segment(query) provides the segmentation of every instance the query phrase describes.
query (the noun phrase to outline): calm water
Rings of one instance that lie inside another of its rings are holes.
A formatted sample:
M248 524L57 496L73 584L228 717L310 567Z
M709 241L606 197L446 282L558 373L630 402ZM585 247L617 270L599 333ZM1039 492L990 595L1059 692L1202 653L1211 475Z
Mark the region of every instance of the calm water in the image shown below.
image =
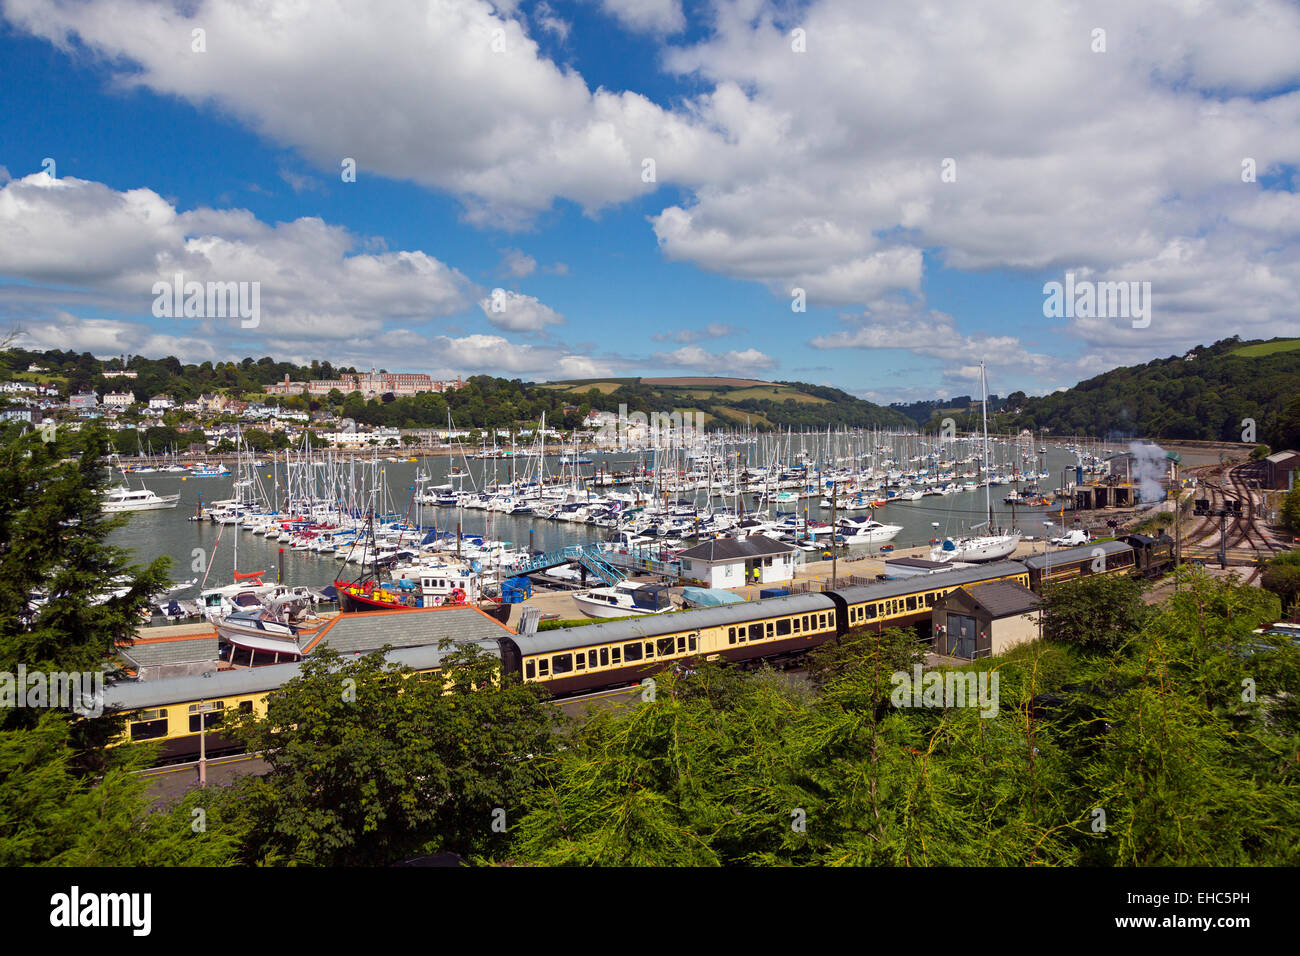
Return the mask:
M130 513L128 525L114 536L114 543L130 549L139 563L167 554L172 560L172 578L178 581L204 577L206 567L209 586L230 583L236 557L239 571L264 570L273 581L282 544L227 525L188 520L200 503L232 497L232 478L196 478L175 474L128 476L131 487L145 486L161 495L180 493L180 503L175 510ZM420 524L454 532L459 518L463 533L502 539L526 548L531 529L535 548L543 550L604 540L610 533L608 529L480 511L418 506ZM984 490L940 497L930 496L915 502L894 502L876 510L876 519L905 528L893 542L898 549L926 543L933 537L961 533L968 525L984 521ZM439 459L382 463L384 481L400 512L412 496L417 468L435 485L446 482L449 466L462 464L461 460ZM346 566L350 577L358 568L335 560L333 556L287 550L283 553L285 582L294 585L324 586ZM1041 535L1045 515L1059 519L1059 509L1015 507L1017 524L1026 534ZM1052 477L1039 483L1044 490L1058 488L1063 468L1076 462L1069 452L1049 445L1045 464ZM480 486L495 475L504 482L509 476L509 461L468 461L469 468ZM614 471L631 469L640 463L636 456L596 455L592 458ZM1000 502L1011 486L996 486L992 489L994 513L1007 516L1000 523L1009 524L1011 508ZM798 505L813 518L829 518L813 498ZM258 471L269 490L272 470L269 465ZM562 471L556 460L547 459L547 475ZM594 466L584 466L583 473L591 475ZM417 506L411 507L411 518L417 518Z

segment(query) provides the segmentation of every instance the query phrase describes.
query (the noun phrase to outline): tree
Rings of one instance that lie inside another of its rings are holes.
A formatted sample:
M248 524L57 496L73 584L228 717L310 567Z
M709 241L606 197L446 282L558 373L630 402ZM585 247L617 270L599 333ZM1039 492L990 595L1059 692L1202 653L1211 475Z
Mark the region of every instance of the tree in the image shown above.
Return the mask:
M1095 574L1045 587L1043 607L1043 636L1046 640L1073 646L1092 653L1113 653L1139 632L1147 616L1147 610L1142 601L1143 585L1138 581L1128 576Z
M386 664L382 650L349 662L327 648L306 659L301 674L270 697L265 719L246 716L230 728L252 748L261 751L272 769L265 777L245 782L229 795L250 817L246 860L278 859L311 865L372 865L396 862L410 855L446 851L468 855L502 849L506 836L492 824L503 812L506 825L518 813L524 793L539 781L543 761L556 747L551 733L560 717L536 686L501 679L499 662L470 645L442 645L446 653L440 674L420 675Z
M1270 558L1261 578L1261 586L1279 597L1283 610L1290 610L1295 608L1300 597L1300 551L1282 552Z
M1281 509L1281 520L1283 528L1288 532L1295 535L1300 535L1300 483L1284 497Z

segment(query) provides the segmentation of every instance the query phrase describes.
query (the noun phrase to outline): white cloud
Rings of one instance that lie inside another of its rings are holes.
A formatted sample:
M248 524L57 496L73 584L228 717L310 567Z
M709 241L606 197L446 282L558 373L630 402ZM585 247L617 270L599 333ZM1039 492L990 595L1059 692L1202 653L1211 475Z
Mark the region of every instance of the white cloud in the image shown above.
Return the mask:
M566 41L569 35L571 27L570 23L557 15L547 2L542 1L535 5L532 15L533 21L545 31L552 34L562 43Z
M510 331L536 333L544 331L547 326L564 323L563 316L542 303L535 297L522 294L509 290L497 289L480 300L478 304L490 322L499 328Z
M750 371L773 368L778 364L774 358L756 349L734 350L723 353L711 353L698 345L685 345L671 352L655 353L651 361L664 366L693 368L707 370L719 376L731 375L738 371Z
M84 301L143 316L152 314L154 282L171 281L178 272L188 281L260 282L262 333L269 335L307 334L331 339L380 329L384 321L398 317L428 319L448 315L470 306L473 286L460 272L419 250L355 254L357 238L344 229L310 217L272 225L260 221L248 211L200 208L182 213L149 188L118 191L99 183L38 173L0 186L0 273L45 288L68 287ZM169 320L192 328L195 320Z
M671 35L684 30L686 23L680 0L600 0L600 5L605 12L615 18L627 29L634 32L658 35Z
M216 107L337 175L344 156L357 160L357 175L406 179L459 195L472 222L508 227L523 226L560 196L590 211L651 192L658 186L641 181L642 158L656 157L659 177L697 182L723 138L689 116L667 111L640 94L589 88L580 74L547 61L514 13L517 5L468 0L387 4L381 14L348 4L248 3L238 0L195 0L184 13L154 0L104 0L91 4L50 4L41 0L8 0L4 10L10 22L67 50L89 48L117 68L116 83ZM206 53L191 53L191 28L206 29Z
M697 329L678 329L652 334L651 339L658 342L675 342L685 344L689 344L708 339L724 338L736 334L741 330L727 323L718 323L714 322Z
M537 263L534 258L516 249L506 249L501 270L501 274L514 278L522 278L530 275L537 269Z

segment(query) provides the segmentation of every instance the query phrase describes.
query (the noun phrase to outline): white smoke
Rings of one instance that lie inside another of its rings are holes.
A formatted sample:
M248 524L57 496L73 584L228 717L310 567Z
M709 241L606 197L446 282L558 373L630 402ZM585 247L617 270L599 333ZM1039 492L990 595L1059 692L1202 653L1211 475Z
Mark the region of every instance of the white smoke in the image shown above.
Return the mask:
M1131 442L1128 450L1133 455L1131 479L1140 486L1141 503L1144 508L1152 506L1165 499L1165 489L1163 483L1166 472L1167 457L1165 451L1156 444Z

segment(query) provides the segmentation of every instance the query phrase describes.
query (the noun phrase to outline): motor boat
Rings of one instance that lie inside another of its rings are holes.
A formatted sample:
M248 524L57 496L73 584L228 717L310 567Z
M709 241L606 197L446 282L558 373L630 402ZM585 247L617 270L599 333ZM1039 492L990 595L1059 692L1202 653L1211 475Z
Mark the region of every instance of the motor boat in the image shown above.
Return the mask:
M621 582L614 586L597 588L573 594L573 599L583 614L593 618L615 618L663 613L673 609L668 593L668 588L664 586Z

